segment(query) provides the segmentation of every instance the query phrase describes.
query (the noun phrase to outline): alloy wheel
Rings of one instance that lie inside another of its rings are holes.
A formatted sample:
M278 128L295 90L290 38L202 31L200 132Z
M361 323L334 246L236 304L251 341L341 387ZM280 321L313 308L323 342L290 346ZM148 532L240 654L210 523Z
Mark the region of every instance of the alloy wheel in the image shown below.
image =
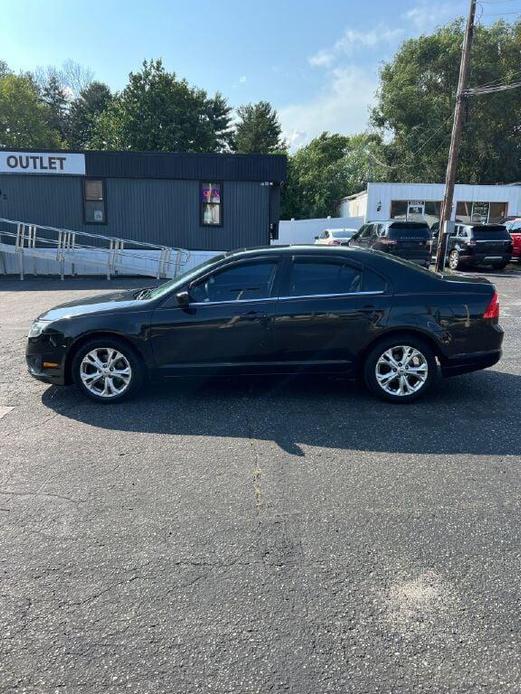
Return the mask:
M129 387L132 377L132 369L129 361L126 356L119 351L111 347L98 347L86 353L80 364L80 377L85 388L95 396L108 399L122 395Z
M404 397L418 392L427 382L429 369L427 360L420 350L406 345L398 345L390 348L383 352L376 363L375 370L376 381L383 391L390 395Z
M459 263L459 255L457 251L452 251L449 256L449 265L450 269L455 270L457 270Z

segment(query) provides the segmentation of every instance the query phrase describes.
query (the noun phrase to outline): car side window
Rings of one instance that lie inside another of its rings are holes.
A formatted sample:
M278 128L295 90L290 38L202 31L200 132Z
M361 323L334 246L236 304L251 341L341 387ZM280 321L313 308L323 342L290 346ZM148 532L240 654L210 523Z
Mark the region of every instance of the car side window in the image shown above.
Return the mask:
M374 225L371 224L367 224L363 229L360 235L360 238L369 238L371 235L373 228Z
M385 226L382 224L377 224L379 225L375 225L376 229L376 235L377 237L381 237L385 235Z
M328 231L325 231L324 234L324 238L327 238L325 239L329 238L330 235Z
M214 273L195 283L190 288L190 295L194 303L201 303L261 299L270 297L278 263L274 258L266 261L247 262L241 263Z
M352 293L361 291L361 270L346 263L333 260L328 260L309 258L295 258L292 264L289 282L289 296L302 296Z

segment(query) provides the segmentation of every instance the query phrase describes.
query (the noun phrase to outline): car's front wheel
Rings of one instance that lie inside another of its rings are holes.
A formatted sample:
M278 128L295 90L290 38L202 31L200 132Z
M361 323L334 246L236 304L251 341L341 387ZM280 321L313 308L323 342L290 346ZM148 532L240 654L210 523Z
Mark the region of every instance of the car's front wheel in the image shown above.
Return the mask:
M86 396L100 403L110 403L119 402L132 396L142 384L143 376L143 367L140 360L129 345L121 340L109 338L98 338L85 343L76 353L72 365L72 373L75 384Z
M369 390L382 399L393 402L404 403L413 401L424 395L432 386L436 379L438 370L435 356L433 351L428 344L414 337L390 338L379 343L367 356L364 366L364 380Z

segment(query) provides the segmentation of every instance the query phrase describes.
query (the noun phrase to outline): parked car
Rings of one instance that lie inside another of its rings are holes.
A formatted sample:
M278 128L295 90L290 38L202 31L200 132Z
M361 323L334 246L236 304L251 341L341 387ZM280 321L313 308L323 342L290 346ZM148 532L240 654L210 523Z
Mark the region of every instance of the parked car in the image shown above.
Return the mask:
M417 263L428 268L431 260L431 231L426 222L419 222L395 220L368 223L362 226L358 233L354 235L350 241L349 246L379 250Z
M446 256L449 267L454 270L485 265L499 270L504 269L511 259L513 246L511 238L505 226L498 224L455 224L454 233L449 236Z
M118 402L135 393L145 380L192 375L327 373L362 375L370 391L391 402L409 402L426 393L436 380L440 368L444 377L489 367L500 359L503 332L498 324L499 306L494 286L486 280L461 277L448 279L387 254L341 247L275 246L223 254L156 288L115 292L68 303L43 313L30 327L26 355L30 374L43 381L61 385L75 383L85 395L100 403Z
M340 229L325 229L320 235L315 237L315 245L329 245L333 246L342 245L348 245L348 241L357 233L357 229L344 228Z
M505 223L505 225L511 237L513 246L512 253L512 260L517 260L517 262L521 262L521 218L515 218Z

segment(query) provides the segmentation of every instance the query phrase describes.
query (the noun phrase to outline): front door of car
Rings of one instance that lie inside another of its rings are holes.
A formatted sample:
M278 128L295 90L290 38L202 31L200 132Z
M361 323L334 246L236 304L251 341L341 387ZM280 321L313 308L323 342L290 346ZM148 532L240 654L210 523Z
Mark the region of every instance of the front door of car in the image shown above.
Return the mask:
M169 297L164 305L155 310L150 331L150 338L157 368L165 375L177 375L183 373L203 373L247 370L254 372L263 368L273 357L274 348L271 327L271 317L276 299L276 284L279 261L278 256L233 262L192 282L187 289L189 293L189 303L185 306L179 306L175 297Z
M360 230L356 236L353 245L360 247L367 248L372 233L373 225L371 224L365 224Z
M369 269L344 257L319 255L298 255L288 258L273 321L273 333L277 359L280 363L280 368L289 371L297 371L310 368L315 371L350 371L364 345L368 343L368 338L385 319L388 309L388 283L383 277Z

